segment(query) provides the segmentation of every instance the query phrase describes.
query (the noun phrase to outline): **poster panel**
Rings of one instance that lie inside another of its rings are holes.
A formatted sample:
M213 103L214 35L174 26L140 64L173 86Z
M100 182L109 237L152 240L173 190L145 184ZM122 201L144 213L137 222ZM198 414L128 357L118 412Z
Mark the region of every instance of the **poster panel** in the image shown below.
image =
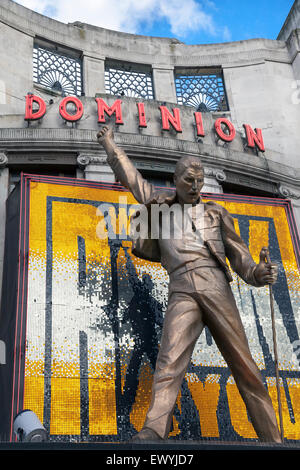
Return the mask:
M151 395L152 376L158 349L163 319L167 307L168 276L160 264L139 259L132 255L128 228L129 217L136 203L132 195L117 184L111 185L72 179L23 175L26 198L22 218L26 218L24 241L28 246L28 257L24 256L23 299L22 312L17 313L17 341L24 342L24 355L13 359L20 362L13 390L12 416L22 409L31 409L36 413L54 441L123 441L142 428ZM234 218L236 229L248 246L255 261L259 262L259 253L262 246L269 246L271 259L279 265L278 282L273 286L285 439L293 441L300 439L300 342L299 338L300 308L299 242L289 201L228 195L204 194L204 200L213 200L226 208ZM170 439L210 439L227 441L257 439L232 376L206 327L197 343L176 404ZM247 335L250 348L278 413L271 320L268 287L256 288L248 285L232 272L233 278L231 285ZM103 232L111 236L103 238Z

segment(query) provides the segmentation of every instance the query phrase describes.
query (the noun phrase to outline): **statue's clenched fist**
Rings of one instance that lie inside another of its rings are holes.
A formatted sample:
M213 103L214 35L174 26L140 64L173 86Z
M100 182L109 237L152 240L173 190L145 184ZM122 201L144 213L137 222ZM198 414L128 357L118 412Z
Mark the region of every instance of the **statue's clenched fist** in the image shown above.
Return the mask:
M103 145L104 142L108 140L113 140L114 136L112 128L111 128L107 126L103 126L103 127L97 134L97 139L99 143Z

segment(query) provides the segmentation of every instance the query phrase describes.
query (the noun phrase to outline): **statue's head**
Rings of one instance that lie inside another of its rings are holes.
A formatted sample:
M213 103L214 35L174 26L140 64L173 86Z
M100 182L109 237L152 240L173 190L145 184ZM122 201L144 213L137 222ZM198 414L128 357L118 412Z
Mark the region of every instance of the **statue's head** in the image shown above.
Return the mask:
M204 184L204 171L200 157L187 156L181 158L177 163L175 168L174 179L178 201L182 204L195 204L199 199L201 190Z

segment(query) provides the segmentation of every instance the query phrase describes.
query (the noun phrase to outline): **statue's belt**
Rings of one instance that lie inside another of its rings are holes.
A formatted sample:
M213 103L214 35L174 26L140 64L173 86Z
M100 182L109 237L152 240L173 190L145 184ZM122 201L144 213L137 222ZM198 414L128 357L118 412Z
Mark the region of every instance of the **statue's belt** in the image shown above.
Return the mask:
M221 268L220 264L217 260L211 259L196 259L196 260L189 262L185 263L185 264L180 266L169 273L170 276L176 275L176 276L200 267L214 267Z

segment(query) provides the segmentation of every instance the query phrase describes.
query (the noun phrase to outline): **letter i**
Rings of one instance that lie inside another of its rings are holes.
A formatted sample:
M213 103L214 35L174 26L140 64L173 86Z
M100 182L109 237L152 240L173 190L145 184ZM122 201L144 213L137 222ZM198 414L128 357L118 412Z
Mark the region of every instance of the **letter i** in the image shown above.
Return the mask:
M140 103L137 103L138 110L139 122L139 127L141 127L146 128L147 126L144 103L138 102Z
M195 112L194 114L196 125L197 132L197 136L205 137L205 134L203 123L202 114L201 112Z

